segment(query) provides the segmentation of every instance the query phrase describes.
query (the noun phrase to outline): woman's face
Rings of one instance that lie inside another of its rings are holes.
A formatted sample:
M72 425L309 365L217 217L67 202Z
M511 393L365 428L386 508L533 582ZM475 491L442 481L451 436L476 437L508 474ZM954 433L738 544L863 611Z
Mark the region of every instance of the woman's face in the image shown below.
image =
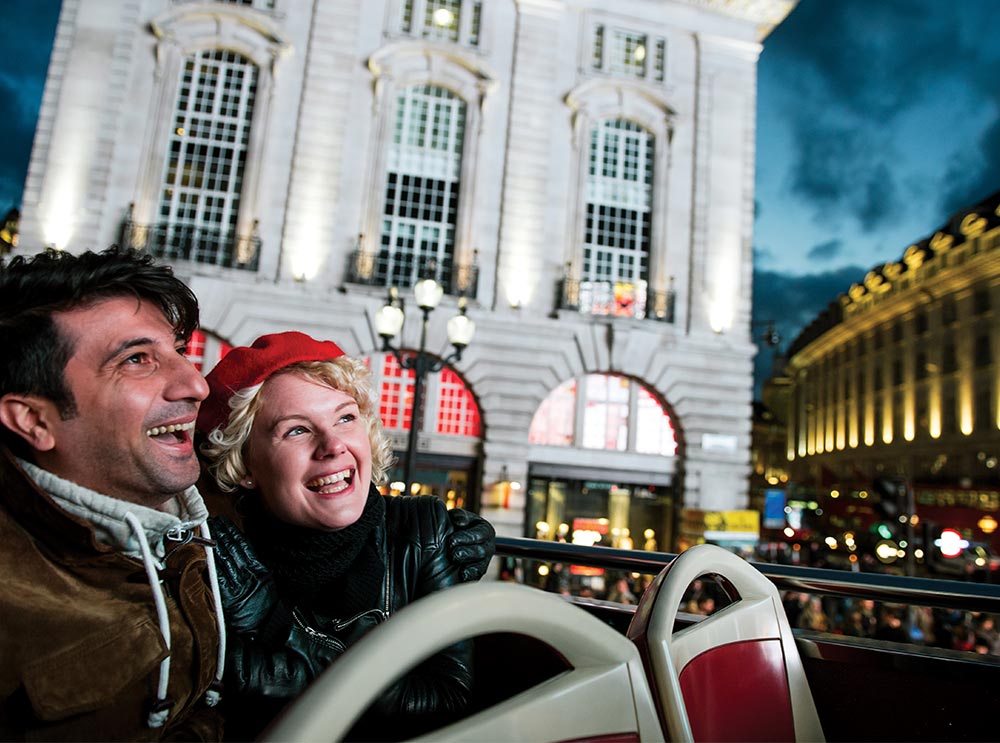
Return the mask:
M351 525L360 517L366 503L371 477L372 457L367 425L354 398L343 392L314 382L293 372L274 376L265 383L261 391L262 404L255 418L248 441L245 459L253 485L261 494L264 504L271 513L286 523L320 530L335 531Z

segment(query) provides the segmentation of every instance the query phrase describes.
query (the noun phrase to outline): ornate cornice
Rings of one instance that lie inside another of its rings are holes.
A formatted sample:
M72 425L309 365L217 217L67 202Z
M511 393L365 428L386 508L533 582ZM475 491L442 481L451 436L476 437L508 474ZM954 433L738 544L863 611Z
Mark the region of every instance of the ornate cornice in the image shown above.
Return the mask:
M701 7L733 17L754 22L757 26L757 41L762 41L770 34L773 29L783 21L797 4L799 0L679 0L685 4Z

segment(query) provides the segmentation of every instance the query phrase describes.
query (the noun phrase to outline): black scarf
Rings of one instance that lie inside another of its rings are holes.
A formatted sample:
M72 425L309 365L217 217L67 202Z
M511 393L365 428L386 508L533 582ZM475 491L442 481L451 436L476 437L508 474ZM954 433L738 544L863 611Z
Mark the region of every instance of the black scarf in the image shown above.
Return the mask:
M375 540L375 529L385 521L385 504L383 496L372 486L363 512L355 523L338 531L329 532L287 524L278 520L264 510L257 498L247 505L246 531L251 541L273 570L280 592L291 605L318 610L338 618L347 618L365 610L379 608L381 603L381 585L385 568Z

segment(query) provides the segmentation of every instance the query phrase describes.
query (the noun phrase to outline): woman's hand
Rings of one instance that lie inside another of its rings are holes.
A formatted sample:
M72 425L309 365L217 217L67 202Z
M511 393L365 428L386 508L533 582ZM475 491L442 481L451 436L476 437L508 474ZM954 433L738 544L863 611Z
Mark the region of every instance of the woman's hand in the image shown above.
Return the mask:
M216 556L219 584L227 626L237 632L245 633L258 631L278 603L278 594L272 574L259 560L245 537L227 517L211 518L210 525L213 537L217 543Z
M454 531L446 538L445 545L448 558L459 570L462 582L477 581L484 575L495 552L495 529L488 521L477 515L459 508L453 508L448 513Z

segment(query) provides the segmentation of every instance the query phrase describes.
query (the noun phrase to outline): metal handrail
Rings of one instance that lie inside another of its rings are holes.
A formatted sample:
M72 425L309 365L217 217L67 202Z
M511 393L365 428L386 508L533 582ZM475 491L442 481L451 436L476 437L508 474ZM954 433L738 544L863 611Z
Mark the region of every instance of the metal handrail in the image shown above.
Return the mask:
M766 563L750 562L754 567L775 584L778 589L851 598L871 599L883 602L1000 613L1000 585L972 583L940 579L932 579L874 573L864 573ZM675 554L656 552L644 552L603 547L596 547L524 538L496 537L497 555L549 562L557 562L656 575L675 558Z

